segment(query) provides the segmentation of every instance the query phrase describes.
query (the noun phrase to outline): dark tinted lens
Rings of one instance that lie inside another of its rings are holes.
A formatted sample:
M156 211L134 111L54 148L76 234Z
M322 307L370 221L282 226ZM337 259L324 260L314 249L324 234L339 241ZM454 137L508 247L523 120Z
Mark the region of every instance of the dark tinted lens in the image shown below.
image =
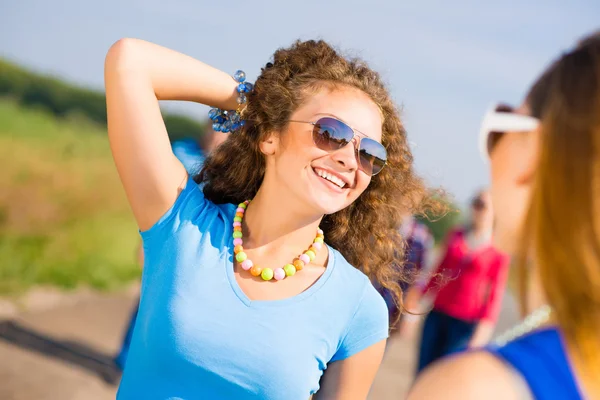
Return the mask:
M385 165L387 158L387 153L385 148L381 143L369 138L362 138L360 142L359 151L359 161L362 169L366 174L375 175L381 171Z
M313 140L316 146L323 150L330 151L335 151L347 145L354 138L354 133L351 128L342 122L332 118L325 117L320 119L315 123L313 131Z

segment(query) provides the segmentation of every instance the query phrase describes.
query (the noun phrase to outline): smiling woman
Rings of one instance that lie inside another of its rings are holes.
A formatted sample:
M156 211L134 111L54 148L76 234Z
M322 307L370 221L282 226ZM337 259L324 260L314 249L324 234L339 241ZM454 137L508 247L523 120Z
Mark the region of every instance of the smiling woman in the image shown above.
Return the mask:
M277 177L289 193L295 194L290 201L294 203L309 196L320 195L311 188L320 186L304 185L298 176L287 175L300 150L308 145L315 159L304 160L304 174L309 170L305 166L317 167L341 179L352 179L344 191L346 199L321 199L319 207L325 216L321 224L329 243L343 254L348 261L385 286L394 290L399 297L398 276L392 265L401 264L402 254L398 253L400 240L398 230L402 213L436 208L435 202L425 196L422 181L412 173L412 158L403 126L396 109L378 75L361 60L347 60L324 42L297 42L290 48L278 50L259 76L245 112L248 123L245 129L230 138L207 162L206 167L196 181L206 183L205 195L216 203L238 202L255 196L261 184ZM273 157L273 168L268 168L269 159L263 156L259 143L274 132L287 148L298 144L293 141L298 131L303 141L302 146L289 152L294 158ZM355 160L349 171L343 171L343 160L334 160L341 155L352 154ZM354 146L343 146L352 140ZM415 199L423 199L419 205Z
M233 78L189 57L143 41L127 39L113 45L106 59L106 83L110 141L115 161L144 240L145 263L139 314L118 398L174 398L299 399L313 395L319 399L365 399L381 361L388 332L387 308L369 278L390 289L399 299L398 274L403 255L398 230L402 213L418 211L414 199L423 198L423 183L413 174L411 157L402 123L378 75L360 61L344 59L325 42L298 42L287 49L279 49L253 85L245 83L241 70ZM201 191L172 153L156 99L191 100L232 111L210 110L216 129L236 131L209 156L195 181L204 187ZM421 204L435 204L427 199Z
M586 37L551 63L532 86L520 107L498 106L485 116L481 131L481 149L490 166L491 192L496 218L493 237L496 246L513 257L517 275L523 321L498 337L493 344L480 350L457 354L431 366L417 381L409 398L417 400L425 399L464 400L474 399L509 400L600 399L600 152L600 31Z

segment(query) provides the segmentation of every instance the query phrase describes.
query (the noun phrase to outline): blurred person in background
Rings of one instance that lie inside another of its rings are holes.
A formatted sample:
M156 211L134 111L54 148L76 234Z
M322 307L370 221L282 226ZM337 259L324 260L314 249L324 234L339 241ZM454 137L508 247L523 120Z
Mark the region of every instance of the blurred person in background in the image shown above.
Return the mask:
M204 133L194 138L193 137L178 140L173 142L172 147L173 153L182 164L190 175L199 172L207 155L209 154L226 139L227 134L222 132L216 132L212 127L212 122L208 121ZM138 313L138 304L137 301L135 307L132 313L124 335L120 350L115 358L115 364L121 371L124 369ZM141 242L136 251L136 256L138 264L143 268L144 260L144 255L142 243Z
M433 237L428 227L412 215L408 215L403 221L400 230L401 237L404 242L404 250L406 262L402 265L397 267L402 270L403 278L399 284L402 290L405 294L411 283L414 282L426 265L428 255L433 246ZM384 298L388 307L391 325L399 322L399 317L405 317L400 315L400 309L394 300L393 295L387 288L379 288L380 292Z
M487 348L448 358L426 370L411 392L410 399L487 399L491 400L532 399L600 399L600 32L586 38L551 64L533 86L520 107L498 106L485 117L481 132L482 151L490 161L493 197L496 213L494 240L498 247L513 255L519 277L520 302L524 318L520 324L502 334Z
M227 134L219 131L215 131L212 126L212 121L208 120L206 124L206 129L204 134L200 135L196 138L187 138L178 140L172 143L172 147L173 153L183 165L189 174L195 174L199 172L207 156L217 147L226 140Z
M483 190L471 200L471 222L466 226L451 231L446 239L440 262L426 285L416 285L409 291L406 301L407 310L417 312L417 305L423 296L434 296L433 308L424 321L421 337L417 369L417 374L434 361L463 347L477 347L487 344L493 332L500 309L508 272L508 258L492 246L493 209L489 193ZM415 324L416 315L406 314L401 324ZM401 326L400 332L411 331L409 327Z
M413 199L426 192L422 180L414 174L410 149L397 109L377 74L361 60L344 58L324 41L299 41L288 48L278 50L251 86L242 71L229 75L183 54L141 40L123 39L113 45L106 56L105 73L109 139L115 162L143 239L145 257L139 311L128 357L117 399L175 398L270 399L365 399L381 362L388 333L387 306L368 278L400 291L394 267L404 260L393 244L398 243L401 209L420 214L443 208L433 197L414 205ZM210 117L215 121L215 129L234 132L206 160L200 174L192 178L173 154L157 100L186 100L211 105ZM216 46L216 51L231 51L231 46Z

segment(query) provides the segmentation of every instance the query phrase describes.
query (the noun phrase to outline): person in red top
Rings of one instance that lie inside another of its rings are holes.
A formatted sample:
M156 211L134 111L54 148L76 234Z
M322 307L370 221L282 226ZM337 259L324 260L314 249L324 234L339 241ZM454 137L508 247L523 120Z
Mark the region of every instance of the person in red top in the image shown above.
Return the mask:
M407 299L407 308L411 311L423 295L435 295L433 310L428 314L423 327L417 373L434 361L463 347L477 347L485 345L491 337L500 309L508 272L508 257L494 248L491 243L491 236L493 221L493 213L488 192L481 192L471 201L472 221L470 225L453 231L448 235L443 257L426 286L414 286L409 293Z

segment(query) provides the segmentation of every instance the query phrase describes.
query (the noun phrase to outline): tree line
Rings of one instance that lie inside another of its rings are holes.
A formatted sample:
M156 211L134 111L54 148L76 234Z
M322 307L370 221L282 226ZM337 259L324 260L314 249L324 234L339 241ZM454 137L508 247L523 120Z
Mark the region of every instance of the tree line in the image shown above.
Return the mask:
M86 88L68 83L63 80L54 77L33 72L5 59L0 58L0 97L10 97L23 106L41 108L53 114L57 117L62 118L72 114L79 114L98 124L106 125L106 106L104 93L100 91ZM204 131L204 124L184 115L162 113L171 139L175 140L187 137L195 137Z

